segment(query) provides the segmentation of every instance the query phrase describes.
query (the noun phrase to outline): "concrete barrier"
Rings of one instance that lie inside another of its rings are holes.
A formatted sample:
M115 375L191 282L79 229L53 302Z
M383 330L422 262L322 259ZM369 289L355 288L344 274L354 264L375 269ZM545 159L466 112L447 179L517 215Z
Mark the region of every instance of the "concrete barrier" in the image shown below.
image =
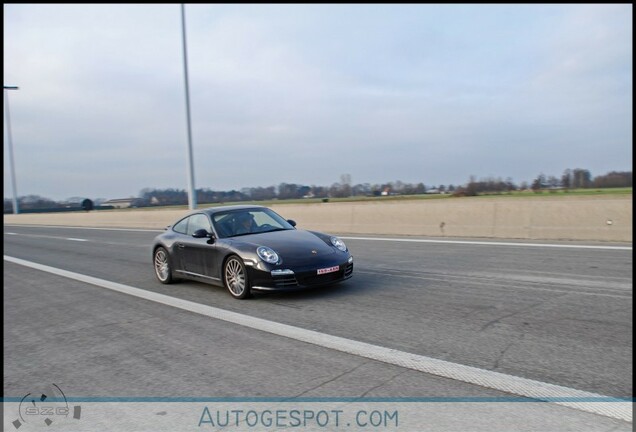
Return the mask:
M343 234L370 235L411 235L418 236L564 240L580 240L632 242L632 196L599 195L593 196L498 197L472 197L439 199L312 203L308 204L278 204L270 206L285 218L296 220L300 228ZM79 213L21 214L4 216L4 224L22 224L161 229L187 214L188 210L156 210L119 210Z

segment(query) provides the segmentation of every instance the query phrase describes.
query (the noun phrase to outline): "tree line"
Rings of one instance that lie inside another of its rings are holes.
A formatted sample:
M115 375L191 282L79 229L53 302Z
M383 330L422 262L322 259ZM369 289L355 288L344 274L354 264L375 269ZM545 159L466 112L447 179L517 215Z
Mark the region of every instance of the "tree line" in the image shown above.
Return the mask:
M448 193L457 196L472 196L489 193L504 193L519 190L532 190L536 192L543 190L564 189L632 187L632 172L612 171L604 175L593 177L588 169L565 169L561 176L540 174L530 182L523 182L517 186L510 177L504 180L500 178L484 178L477 180L473 175L465 185L426 185L422 183L406 183L399 181L377 184L366 183L352 185L351 176L345 173L341 176L340 181L328 186L305 185L292 183L282 183L277 186L241 188L241 190L217 191L207 188L196 189L197 203L208 204L230 202L298 199L305 198L341 198L361 196L404 195L417 195L429 193ZM169 189L146 188L141 190L139 196L132 199L132 206L139 207L177 205L184 205L189 202L186 189ZM37 195L29 195L18 198L20 210L59 209L81 206L82 197L75 197L60 203ZM4 213L13 212L12 199L4 199Z
M292 183L282 183L277 186L244 188L240 190L222 191L216 191L208 188L196 189L197 202L203 204L242 201L255 201L301 199L306 198L343 198L357 196L381 196L383 191L388 191L392 194L409 195L426 193L427 189L424 184L409 184L398 181L384 184L374 185L368 183L352 185L348 183L337 182L329 186L304 185ZM139 196L132 204L139 207L148 206L182 205L188 203L187 191L183 189L156 189L146 188L141 191ZM454 190L454 186L450 185L451 190ZM447 189L441 185L442 190Z
M477 180L473 175L467 184L457 189L454 194L460 196L473 196L481 194L509 192L517 190L531 190L537 192L545 190L562 190L595 188L596 189L609 188L632 187L632 172L625 172L613 171L601 176L593 177L589 170L577 168L575 169L566 169L560 177L552 175L547 176L541 173L529 183L524 181L518 186L509 178L505 180L489 178Z

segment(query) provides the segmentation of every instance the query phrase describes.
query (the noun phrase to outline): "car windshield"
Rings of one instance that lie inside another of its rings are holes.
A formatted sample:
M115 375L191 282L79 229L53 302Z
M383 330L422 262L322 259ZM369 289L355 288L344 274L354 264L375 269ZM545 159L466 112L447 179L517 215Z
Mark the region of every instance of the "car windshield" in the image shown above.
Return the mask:
M279 215L272 210L265 208L263 209L259 208L257 209L249 209L233 210L214 214L212 219L215 229L221 238L232 237L277 231L294 229L295 228Z

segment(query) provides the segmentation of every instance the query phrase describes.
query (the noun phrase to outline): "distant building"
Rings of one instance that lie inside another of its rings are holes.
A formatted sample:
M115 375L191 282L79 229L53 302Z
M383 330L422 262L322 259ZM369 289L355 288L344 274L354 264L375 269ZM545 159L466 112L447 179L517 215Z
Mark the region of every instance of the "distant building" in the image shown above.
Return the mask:
M112 206L115 208L129 208L132 206L132 202L137 198L126 198L124 199L113 199L106 201L101 204L104 206Z

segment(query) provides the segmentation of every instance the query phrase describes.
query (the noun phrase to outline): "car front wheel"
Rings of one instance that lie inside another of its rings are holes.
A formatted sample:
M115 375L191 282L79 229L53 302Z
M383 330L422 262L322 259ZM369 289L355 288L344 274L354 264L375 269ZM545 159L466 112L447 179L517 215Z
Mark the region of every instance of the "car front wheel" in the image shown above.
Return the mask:
M251 293L247 273L244 265L241 259L236 256L231 256L226 262L224 266L224 278L223 278L225 286L229 292L234 298L243 299L250 297Z
M173 282L172 270L168 253L163 247L159 247L155 250L153 260L155 273L159 281L164 284L169 284Z

